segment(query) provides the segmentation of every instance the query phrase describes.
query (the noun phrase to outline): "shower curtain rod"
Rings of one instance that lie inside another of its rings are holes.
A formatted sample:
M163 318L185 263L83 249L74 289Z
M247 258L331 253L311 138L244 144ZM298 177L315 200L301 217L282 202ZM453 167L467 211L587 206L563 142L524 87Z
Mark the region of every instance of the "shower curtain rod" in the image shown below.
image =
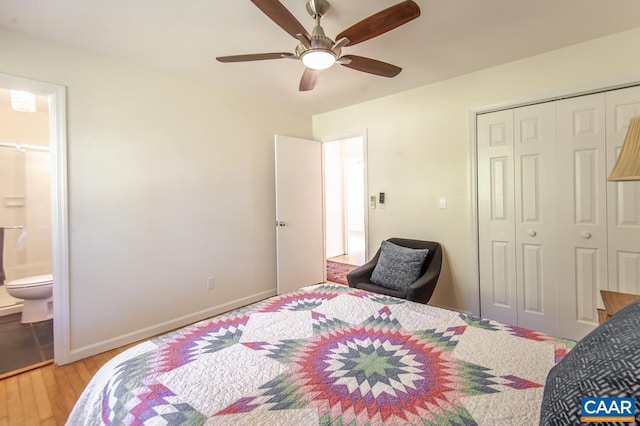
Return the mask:
M50 151L50 147L48 146L32 145L26 144L22 144L11 142L0 142L0 147L4 147L18 149L26 149L33 150L46 151Z

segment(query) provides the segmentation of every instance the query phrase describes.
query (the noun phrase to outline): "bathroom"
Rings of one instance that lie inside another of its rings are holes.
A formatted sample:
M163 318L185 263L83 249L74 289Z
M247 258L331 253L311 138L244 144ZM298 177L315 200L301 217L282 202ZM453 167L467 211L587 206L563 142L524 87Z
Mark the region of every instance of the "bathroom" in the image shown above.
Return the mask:
M22 93L22 99L27 105L12 104L11 91L0 87L0 229L1 254L0 279L4 270L4 285L0 285L0 378L15 371L21 371L30 366L51 362L53 358L53 329L50 275L52 271L52 239L49 128L48 98ZM40 277L41 283L48 278L46 303L38 301L33 315L22 314L34 308L23 309L34 302L15 297L24 295L22 283L34 277Z

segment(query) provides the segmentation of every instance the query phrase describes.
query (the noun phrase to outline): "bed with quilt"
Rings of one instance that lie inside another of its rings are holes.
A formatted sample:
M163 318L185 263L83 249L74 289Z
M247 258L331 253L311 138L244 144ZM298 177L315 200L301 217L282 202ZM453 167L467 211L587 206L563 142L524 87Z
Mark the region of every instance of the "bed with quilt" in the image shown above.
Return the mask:
M68 420L69 425L347 425L538 424L545 381L550 369L568 353L574 343L528 330L451 311L333 284L321 284L278 296L146 341L119 354L97 372L77 402Z

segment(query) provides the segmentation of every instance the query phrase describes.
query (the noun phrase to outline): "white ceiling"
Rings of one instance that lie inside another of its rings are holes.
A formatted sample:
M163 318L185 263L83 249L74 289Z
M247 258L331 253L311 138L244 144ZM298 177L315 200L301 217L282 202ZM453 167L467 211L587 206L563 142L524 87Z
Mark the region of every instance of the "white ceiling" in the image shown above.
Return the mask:
M216 56L251 53L293 52L297 42L274 23L248 0L0 0L0 26L175 73L221 88L233 87L238 94L266 98L276 106L282 103L312 114L331 110L585 41L640 26L640 0L416 0L422 11L422 16L386 34L343 50L343 54L353 54L385 61L402 67L403 71L393 79L367 74L336 65L322 73L315 89L309 92L298 92L298 83L303 70L302 63L289 59L225 64L215 61ZM332 8L321 21L327 35L333 39L342 30L376 12L396 4L401 0L331 0ZM281 0L284 4L310 32L314 22L305 11L305 0Z

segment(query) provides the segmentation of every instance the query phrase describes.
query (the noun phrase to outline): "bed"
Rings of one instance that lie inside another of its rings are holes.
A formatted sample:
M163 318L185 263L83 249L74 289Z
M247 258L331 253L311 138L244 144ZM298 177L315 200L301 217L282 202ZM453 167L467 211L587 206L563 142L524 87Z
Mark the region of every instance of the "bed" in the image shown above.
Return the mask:
M568 353L574 343L525 329L391 297L334 284L320 284L275 297L152 339L124 351L103 366L92 379L77 402L68 420L69 425L164 425L345 425L538 424L545 380L550 369Z

